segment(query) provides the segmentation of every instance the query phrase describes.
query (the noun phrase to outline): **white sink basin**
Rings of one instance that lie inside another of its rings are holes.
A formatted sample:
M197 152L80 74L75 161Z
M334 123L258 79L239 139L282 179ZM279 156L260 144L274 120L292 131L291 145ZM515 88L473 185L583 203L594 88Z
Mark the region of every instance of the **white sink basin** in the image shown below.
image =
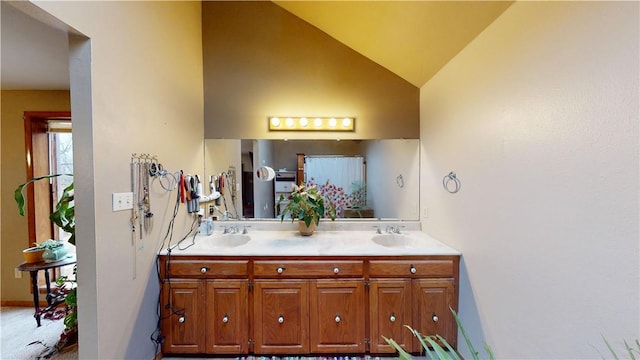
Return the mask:
M416 240L410 236L405 234L399 234L391 233L389 234L380 234L373 236L371 240L375 243L382 246L387 247L416 247Z
M198 240L199 245L205 248L228 248L237 247L248 243L251 239L250 235L244 234L218 234L210 236Z

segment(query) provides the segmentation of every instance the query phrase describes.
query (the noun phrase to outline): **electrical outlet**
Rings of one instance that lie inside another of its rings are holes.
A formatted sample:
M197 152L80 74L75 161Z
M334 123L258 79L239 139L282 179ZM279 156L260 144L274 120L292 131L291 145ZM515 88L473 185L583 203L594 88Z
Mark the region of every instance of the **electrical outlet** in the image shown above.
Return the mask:
M16 279L21 279L22 277L22 271L18 270L19 269L14 269L14 275Z
M112 211L119 211L124 210L133 209L133 192L128 192L126 193L112 193Z

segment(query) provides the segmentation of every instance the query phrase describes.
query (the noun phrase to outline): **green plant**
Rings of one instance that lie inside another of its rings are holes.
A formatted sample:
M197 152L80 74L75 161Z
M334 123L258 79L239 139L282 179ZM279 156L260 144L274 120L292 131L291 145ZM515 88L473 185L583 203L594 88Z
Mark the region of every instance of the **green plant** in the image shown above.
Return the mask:
M627 342L626 340L624 341L625 349L626 350L630 360L637 360L635 353L636 354L640 357L640 342L639 340L635 340L635 342L636 348L631 347ZM610 344L603 335L603 339L608 349L612 355L614 359L618 360L619 358L616 352L613 348L611 344ZM600 353L601 358L604 359L606 358Z
M78 324L77 319L77 297L76 274L77 268L74 266L72 279L67 276L61 276L56 279L56 283L58 286L56 297L64 297L64 308L61 313L64 317L65 328L62 333L59 340L51 351L58 351L67 345L75 343L77 340ZM74 195L74 182L65 187L61 196L49 217L51 221L64 231L70 234L69 243L75 245L75 218ZM17 204L20 216L24 216L24 207L25 203L24 190L28 185L37 181L62 176L74 176L71 174L53 174L33 178L26 182L19 185L14 192L14 197ZM65 245L59 241L48 239L39 244L34 244L36 247L44 249L54 249ZM43 314L45 318L57 319L60 313L56 306L50 306L44 309ZM49 351L46 355L53 355Z
M58 248L64 246L64 244L58 241L50 239L49 239L39 243L34 243L34 247L38 249L45 249L49 250Z
M294 184L291 192L288 197L281 195L277 203L278 206L285 202L287 203L280 213L281 221L283 221L287 215L290 215L292 222L297 219L305 222L306 226L310 226L312 222L318 225L320 218L325 217L325 212L334 221L336 216L335 207L329 202L325 207L325 200L315 185L308 185L300 184L299 186Z
M425 336L421 334L416 330L406 325L405 325L420 342L428 359L453 360L463 360L457 352L441 335L431 335ZM469 351L475 360L480 360L479 354L475 349L470 340L455 310L450 309L458 326L462 333ZM398 351L399 358L407 360L414 359L412 355L408 353L396 342L392 339L387 338L383 336L384 340ZM484 342L485 351L487 351L487 355L490 360L494 360L495 357L490 347Z
M59 200L56 204L54 209L48 218L60 228L71 235L68 242L75 245L75 209L73 201L74 201L74 185L73 182L65 188ZM14 192L14 197L17 204L20 216L24 216L24 206L25 202L24 195L24 190L26 186L34 182L45 179L48 179L60 176L74 176L71 174L52 174L33 178L17 187Z

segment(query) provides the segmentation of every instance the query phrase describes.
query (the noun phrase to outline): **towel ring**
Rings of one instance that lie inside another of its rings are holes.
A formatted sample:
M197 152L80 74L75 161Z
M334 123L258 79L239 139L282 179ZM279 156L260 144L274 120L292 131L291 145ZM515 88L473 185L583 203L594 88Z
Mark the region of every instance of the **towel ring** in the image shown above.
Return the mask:
M452 194L456 193L460 190L461 186L460 180L459 180L454 172L451 172L443 178L443 186L445 190Z

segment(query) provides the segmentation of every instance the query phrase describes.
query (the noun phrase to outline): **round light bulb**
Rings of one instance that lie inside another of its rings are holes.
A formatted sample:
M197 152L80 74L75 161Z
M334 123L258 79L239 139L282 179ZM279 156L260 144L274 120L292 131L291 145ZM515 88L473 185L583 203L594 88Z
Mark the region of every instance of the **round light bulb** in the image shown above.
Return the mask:
M329 121L329 126L333 128L334 127L337 125L337 120L334 118L330 118Z
M306 117L304 117L300 119L300 125L303 127L307 127L308 125L308 121Z
M316 118L314 121L314 125L316 128L320 128L322 125L322 119L320 118Z
M342 122L342 126L345 128L348 128L351 124L351 119L349 118L344 118Z
M288 118L285 120L286 126L290 128L294 126L294 122L292 118Z
M271 118L271 125L275 127L279 127L280 125L280 119L276 117L272 117L274 118Z

